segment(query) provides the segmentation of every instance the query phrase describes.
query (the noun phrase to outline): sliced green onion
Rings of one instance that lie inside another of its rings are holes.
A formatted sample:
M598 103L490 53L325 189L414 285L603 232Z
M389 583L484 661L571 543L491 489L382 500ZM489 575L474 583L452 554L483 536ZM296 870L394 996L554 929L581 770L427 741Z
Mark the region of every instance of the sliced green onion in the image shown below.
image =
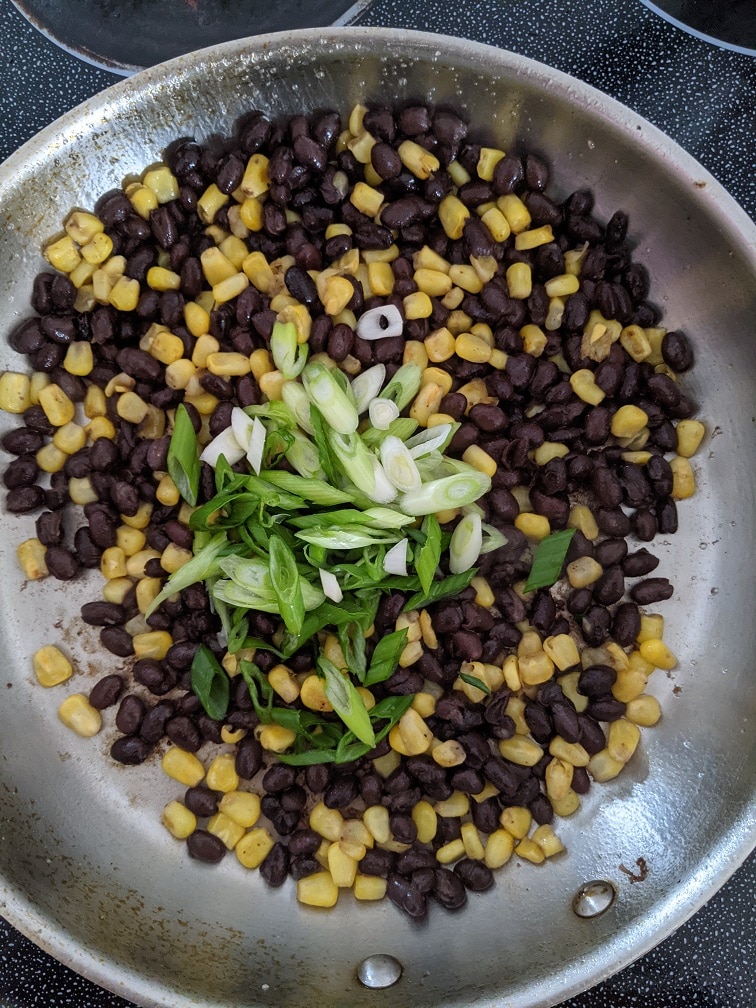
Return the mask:
M407 573L408 540L404 538L397 543L390 549L386 552L383 562L383 569L386 573L406 577Z
M435 514L430 514L424 519L421 531L425 534L425 539L421 547L416 551L414 565L422 588L425 592L429 591L439 565L441 553L441 529Z
M252 429L255 418L246 413L241 407L234 406L231 412L231 428L234 436L240 447L248 450L250 439L252 435Z
M476 500L490 489L491 481L489 477L469 467L470 473L458 473L425 483L418 489L404 494L399 498L398 505L399 509L407 514L419 516L459 507Z
M232 427L228 426L217 435L204 447L199 459L215 468L219 458L223 456L230 465L234 465L246 456L246 448L240 445L235 436Z
M302 382L312 404L316 406L332 431L346 435L356 431L359 421L358 413L351 392L347 392L329 368L319 361L311 361L305 367L302 373Z
M147 608L144 615L148 617L168 598L187 587L200 581L206 580L219 572L218 556L228 543L228 539L223 531L213 536L205 546L201 549L186 563L171 575L161 591Z
M319 574L324 594L332 601L338 603L342 601L343 597L343 593L335 574L322 568L319 568Z
M406 493L420 489L421 485L421 478L416 464L405 443L393 436L388 436L380 446L380 453L381 463L386 474L391 482L398 490Z
M293 634L299 633L304 620L305 608L299 574L294 554L279 535L271 535L269 542L270 558L269 563L272 586L279 603L279 611L286 627Z
M318 667L324 678L324 692L339 717L360 741L372 747L375 743L375 734L364 701L348 676L341 673L332 662L321 656L317 663Z
M509 540L500 531L490 524L482 522L483 542L480 551L481 555L491 552L507 544Z
M351 503L352 497L344 491L336 488L324 481L314 478L307 478L281 470L265 470L261 473L261 477L279 488L318 505L327 507L344 503Z
M266 443L267 432L263 423L259 417L253 417L252 421L248 445L247 444L246 456L248 463L255 474L259 474L262 466Z
M293 379L301 373L306 363L309 348L307 343L298 344L296 328L292 322L286 323L276 321L271 332L270 349L274 363L285 379Z
M480 515L473 512L463 516L452 533L449 549L449 569L452 574L457 574L469 570L475 563L480 555L482 543L482 525Z
M435 451L443 452L460 424L453 424L441 424L424 430L409 438L406 443L412 455L416 459Z
M360 338L370 341L398 336L402 334L404 323L402 316L397 306L391 302L385 305L370 309L362 314L357 322L356 333Z
M192 506L196 505L199 485L200 467L196 434L186 406L181 402L175 410L174 425L167 456L167 466L169 474L184 500Z
M313 431L310 414L310 400L302 384L298 381L288 380L283 383L281 391L283 402L288 406L295 418L297 423L307 434L312 435Z
M386 437L390 435L398 437L400 440L405 441L417 430L418 425L417 421L407 417L399 417L391 423L386 432L373 427L368 427L361 435L366 446L373 449L379 446Z
M371 530L364 526L355 525L338 528L323 526L315 528L301 530L296 533L296 537L305 542L328 549L357 549L372 545L394 543L397 536L378 530Z
M296 470L299 475L305 478L313 478L322 479L325 475L322 467L319 453L316 446L305 434L298 430L291 431L293 440L290 446L286 449L285 456L290 465Z
M378 504L388 504L394 501L397 495L397 489L394 483L389 478L383 467L377 458L373 457L373 465L375 485L371 496L374 502Z
M399 367L390 381L381 392L381 397L394 401L400 412L410 404L417 394L421 386L422 378L422 368L414 363L408 363Z
M563 529L548 536L539 542L536 549L530 573L523 590L528 592L553 585L559 578L570 543L576 529Z
M400 412L398 407L393 401L381 397L377 397L370 402L368 410L369 418L370 422L375 429L387 431L393 421L398 418Z
M368 508L362 512L363 523L379 528L396 529L412 523L414 519L391 508L380 507Z
M366 447L358 434L354 432L346 433L326 429L326 437L328 445L339 464L344 475L361 491L372 499L376 489L375 458Z
M351 386L357 410L360 415L368 408L373 399L377 397L385 380L386 369L384 364L380 363L370 367L352 379Z
M196 653L191 666L190 676L191 688L200 701L205 711L213 720L222 721L227 712L230 698L230 682L226 672L210 649L205 644L200 646Z

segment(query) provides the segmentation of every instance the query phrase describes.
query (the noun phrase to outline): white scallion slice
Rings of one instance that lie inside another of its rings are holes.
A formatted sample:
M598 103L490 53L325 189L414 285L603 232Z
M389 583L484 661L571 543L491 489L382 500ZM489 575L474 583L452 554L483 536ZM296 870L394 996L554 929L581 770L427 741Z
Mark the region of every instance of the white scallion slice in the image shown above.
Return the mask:
M489 490L491 484L490 477L471 468L468 473L457 473L424 483L416 490L403 494L397 503L398 509L409 515L420 516L462 506L476 500Z
M341 602L343 598L343 593L336 577L332 572L319 568L319 574L323 591L330 600L337 603Z
M399 491L406 493L421 489L421 478L416 464L406 445L399 438L392 436L387 436L380 446L380 453L381 463L388 478Z
M482 522L482 530L484 535L480 553L483 554L491 552L507 544L509 540L500 531L490 524Z
M422 384L423 370L418 364L410 362L400 366L391 379L381 391L381 397L394 401L400 411L404 410L416 396Z
M373 399L378 396L385 380L386 369L384 364L379 363L363 371L351 381L352 392L354 396L358 413L362 414L369 406Z
M403 330L403 320L400 312L396 305L389 303L389 304L371 309L363 313L357 321L356 333L358 337L369 341L400 336Z
M234 436L240 447L247 451L252 434L253 418L246 413L242 408L236 406L232 408L231 417L231 426Z
M344 435L352 434L358 428L359 418L350 387L344 389L337 378L326 365L319 361L311 361L302 371L302 382L310 400L320 412L331 430Z
M378 459L373 456L374 487L372 493L369 495L376 504L388 504L395 500L397 496L397 489L394 483L389 478L386 472Z
M370 402L368 409L369 419L372 426L377 429L382 430L388 430L392 422L399 417L400 413L399 409L395 403L390 400L378 397Z
M285 456L287 460L300 476L307 478L324 478L319 455L316 446L299 430L289 431L294 439L291 445L286 449Z
M267 432L265 426L258 417L254 417L253 419L249 443L246 453L247 459L254 473L259 474L262 465Z
M313 435L313 429L310 420L310 414L311 402L302 384L294 379L283 382L281 393L283 401L289 408L294 416L299 427L309 435Z
M470 569L475 563L480 555L482 544L482 525L480 515L476 513L468 513L459 521L452 534L449 547L449 569L452 574L461 573Z
M383 563L383 568L386 573L399 576L407 576L407 565L408 541L406 538L401 540L386 553Z
M222 431L206 445L200 456L200 460L206 462L214 468L220 456L224 456L229 464L233 465L243 459L247 451L237 441L231 425Z
M270 344L271 354L276 367L286 379L293 379L300 374L306 362L309 348L306 343L298 343L296 328L293 323L276 321L272 330Z
M434 427L428 428L409 438L406 443L412 455L416 459L436 450L442 451L453 433L456 425L448 424L440 424Z

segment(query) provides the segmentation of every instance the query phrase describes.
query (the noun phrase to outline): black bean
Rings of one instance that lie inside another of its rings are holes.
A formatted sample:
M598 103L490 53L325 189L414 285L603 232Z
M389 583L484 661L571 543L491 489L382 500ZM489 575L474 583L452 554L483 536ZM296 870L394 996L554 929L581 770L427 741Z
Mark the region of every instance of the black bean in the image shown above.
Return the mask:
M612 605L621 599L624 593L624 576L621 566L606 567L603 573L593 585L593 598L601 605L608 606Z
M608 610L604 606L591 605L583 615L581 623L584 638L590 646L597 647L605 641L609 634L611 623L611 617Z
M617 720L625 714L626 705L609 694L591 700L586 709L586 713L596 721L610 722ZM586 745L581 738L581 744Z
M184 796L184 804L192 813L200 818L207 818L211 817L217 813L219 805L218 794L207 787L202 785L198 785L187 789Z
M593 697L601 696L610 690L616 681L616 672L611 666L603 665L594 665L583 670L579 675L577 689L582 695Z
M389 851L379 848L369 848L360 862L359 867L360 873L387 878L394 869L396 855Z
M276 842L259 867L260 874L268 886L275 887L281 886L288 876L289 864L289 856L287 848L282 842Z
M634 644L640 631L640 615L637 604L629 602L618 605L614 613L612 627L612 636L623 648Z
M254 778L262 766L263 760L262 746L254 736L246 736L237 746L235 758L235 770L241 778L247 780Z
M691 345L686 335L678 330L666 332L662 340L661 350L665 363L674 371L680 373L688 370L693 366L694 357Z
M80 570L78 560L72 552L63 546L59 545L55 545L47 548L45 555L45 561L50 574L60 580L70 580L76 577Z
M646 606L670 598L674 591L673 587L667 578L648 578L637 583L631 588L630 593L631 598L639 605Z
M118 700L125 686L125 680L122 675L115 673L104 677L95 684L89 692L89 701L92 706L99 710L105 709L115 704Z
M181 714L166 721L164 730L167 738L180 748L188 752L197 752L201 747L204 741L198 729L189 716Z
M674 500L670 497L666 497L657 501L656 506L656 514L659 534L673 534L677 531L678 525L678 518L676 505Z
M144 740L137 736L127 735L115 740L110 749L110 754L113 759L125 765L139 765L147 759L151 751L151 746Z
M133 641L131 636L124 626L107 626L102 629L100 633L100 642L107 650L119 657L128 657L134 653Z
M434 874L434 887L433 894L437 901L447 910L453 910L461 908L467 901L466 888L461 877L452 870L442 866L435 869Z
M205 830L197 829L187 838L187 847L190 857L208 863L219 863L226 854L226 847L222 840L213 834Z
M386 894L391 902L411 918L419 920L425 917L427 913L427 898L412 883L403 876L392 872L388 877Z

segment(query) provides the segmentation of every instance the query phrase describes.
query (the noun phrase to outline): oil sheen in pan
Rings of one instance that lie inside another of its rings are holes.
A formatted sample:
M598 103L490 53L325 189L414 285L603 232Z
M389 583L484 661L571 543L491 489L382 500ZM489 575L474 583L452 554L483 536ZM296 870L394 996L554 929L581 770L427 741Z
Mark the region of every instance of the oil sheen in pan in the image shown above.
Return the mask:
M93 65L125 76L183 54L237 38L291 29L350 24L369 5L371 0L249 0L98 0L11 0L33 26L54 43L73 55Z

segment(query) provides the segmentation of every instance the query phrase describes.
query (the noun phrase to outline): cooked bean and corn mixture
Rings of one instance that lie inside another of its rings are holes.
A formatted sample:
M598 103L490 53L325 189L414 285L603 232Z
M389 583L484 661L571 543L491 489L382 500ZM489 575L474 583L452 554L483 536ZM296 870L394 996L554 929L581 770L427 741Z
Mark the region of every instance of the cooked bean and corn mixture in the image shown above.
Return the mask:
M432 900L451 910L494 883L493 872L514 857L537 864L564 851L555 823L579 810L582 795L619 775L662 710L647 685L655 670L675 668L656 606L674 592L650 546L678 529L677 504L696 490L691 459L706 433L677 377L694 363L688 338L664 326L621 210L602 222L589 190L550 196L548 164L539 154L479 144L458 114L443 107L357 105L345 116L326 110L274 122L258 110L245 115L227 139L177 140L143 176L69 216L44 253L50 267L35 278L29 316L8 337L29 367L0 375L0 406L23 421L2 438L7 511L33 517L36 532L17 547L25 578L71 581L94 569L104 579L99 597L81 606L83 623L98 629L106 675L92 685L57 640L35 652L32 667L40 685L71 690L57 709L62 722L85 739L104 731L112 760L132 766L153 758L177 786L161 820L192 858L212 864L230 856L275 887L292 877L301 904L331 908L346 888L360 901L387 898L412 918L423 918Z

